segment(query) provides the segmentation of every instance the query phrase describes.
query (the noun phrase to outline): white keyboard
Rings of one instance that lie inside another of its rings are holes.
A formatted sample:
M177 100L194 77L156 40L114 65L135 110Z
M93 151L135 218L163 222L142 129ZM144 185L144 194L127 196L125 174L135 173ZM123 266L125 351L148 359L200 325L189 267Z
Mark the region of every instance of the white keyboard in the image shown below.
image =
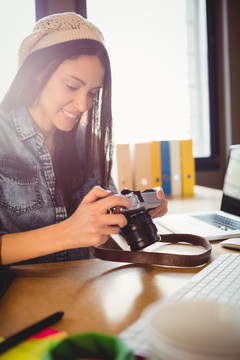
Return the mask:
M221 255L192 278L189 282L164 301L177 302L184 300L194 300L209 301L232 305L240 308L240 254L235 254L231 253ZM148 355L146 318L142 317L135 322L121 333L119 334L119 338L131 348L135 353L147 356Z

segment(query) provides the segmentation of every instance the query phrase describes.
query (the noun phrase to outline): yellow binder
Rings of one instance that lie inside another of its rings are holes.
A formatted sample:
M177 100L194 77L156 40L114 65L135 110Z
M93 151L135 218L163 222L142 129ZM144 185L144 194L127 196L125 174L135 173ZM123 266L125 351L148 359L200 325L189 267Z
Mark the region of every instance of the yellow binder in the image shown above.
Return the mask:
M195 161L193 157L192 150L192 141L193 140L190 139L186 140L181 140L180 145L181 143L181 162L182 184L182 194L185 195L193 195L194 191L195 179Z
M160 141L152 141L151 144L151 163L152 183L152 187L162 186L162 179L161 160L161 152Z

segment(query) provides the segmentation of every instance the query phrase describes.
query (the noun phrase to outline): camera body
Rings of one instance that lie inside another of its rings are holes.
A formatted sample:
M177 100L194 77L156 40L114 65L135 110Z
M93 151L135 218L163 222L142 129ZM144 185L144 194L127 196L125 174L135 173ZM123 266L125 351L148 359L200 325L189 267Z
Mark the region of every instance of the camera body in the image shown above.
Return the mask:
M155 224L153 223L151 215L149 213L150 210L155 208L161 204L161 200L157 199L156 195L156 191L152 189L148 189L142 192L125 189L120 193L131 201L133 205L132 209L120 208L120 213L124 214L128 221L127 225L121 229L121 234L125 239L130 247L132 251L138 251L160 240Z

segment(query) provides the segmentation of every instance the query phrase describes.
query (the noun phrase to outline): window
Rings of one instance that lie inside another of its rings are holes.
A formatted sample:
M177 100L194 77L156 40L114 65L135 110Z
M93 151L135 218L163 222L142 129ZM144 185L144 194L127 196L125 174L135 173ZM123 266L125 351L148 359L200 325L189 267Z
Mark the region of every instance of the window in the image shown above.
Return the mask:
M197 170L215 166L212 160L213 152L217 150L215 144L216 130L213 126L216 116L213 112L210 83L209 73L209 32L209 3L204 0L151 0L147 2L143 0L123 0L119 1L105 0L87 0L87 17L101 28L104 35L112 66L113 80L113 100L114 134L116 143L133 143L154 140L193 138L193 152L196 159ZM214 72L211 68L211 77Z
M22 40L31 32L35 22L35 0L0 0L0 12L1 16L0 27L0 41L2 50L1 54L0 79L1 83L0 92L0 101L1 101L12 81L17 69L18 49Z

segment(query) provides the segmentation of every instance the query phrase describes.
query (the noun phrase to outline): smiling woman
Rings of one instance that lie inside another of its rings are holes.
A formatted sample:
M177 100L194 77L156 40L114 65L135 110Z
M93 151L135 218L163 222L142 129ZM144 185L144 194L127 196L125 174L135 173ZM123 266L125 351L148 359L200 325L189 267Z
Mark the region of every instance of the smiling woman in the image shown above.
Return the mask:
M35 262L60 261L90 258L89 247L104 244L111 234L118 234L120 229L127 225L127 218L122 214L109 213L109 209L117 206L128 208L132 206L131 201L119 194L111 178L112 150L111 71L110 62L101 31L94 25L76 13L67 12L48 16L37 22L32 33L22 41L19 53L19 68L10 88L0 105L0 238L2 242L0 258L3 265L28 260ZM162 191L156 191L156 197L162 200L157 213L164 214L167 210L167 202ZM80 122L85 114L85 126Z
M94 56L83 55L78 58L64 61L57 69L47 83L42 93L31 106L29 106L28 110L40 130L49 136L44 142L45 146L48 138L48 145L52 149L53 137L56 129L64 131L71 131L74 127L77 121L80 121L83 113L92 108L95 98L101 88L103 83L105 70L98 57ZM57 87L58 91L54 91ZM51 102L48 101L51 97Z

